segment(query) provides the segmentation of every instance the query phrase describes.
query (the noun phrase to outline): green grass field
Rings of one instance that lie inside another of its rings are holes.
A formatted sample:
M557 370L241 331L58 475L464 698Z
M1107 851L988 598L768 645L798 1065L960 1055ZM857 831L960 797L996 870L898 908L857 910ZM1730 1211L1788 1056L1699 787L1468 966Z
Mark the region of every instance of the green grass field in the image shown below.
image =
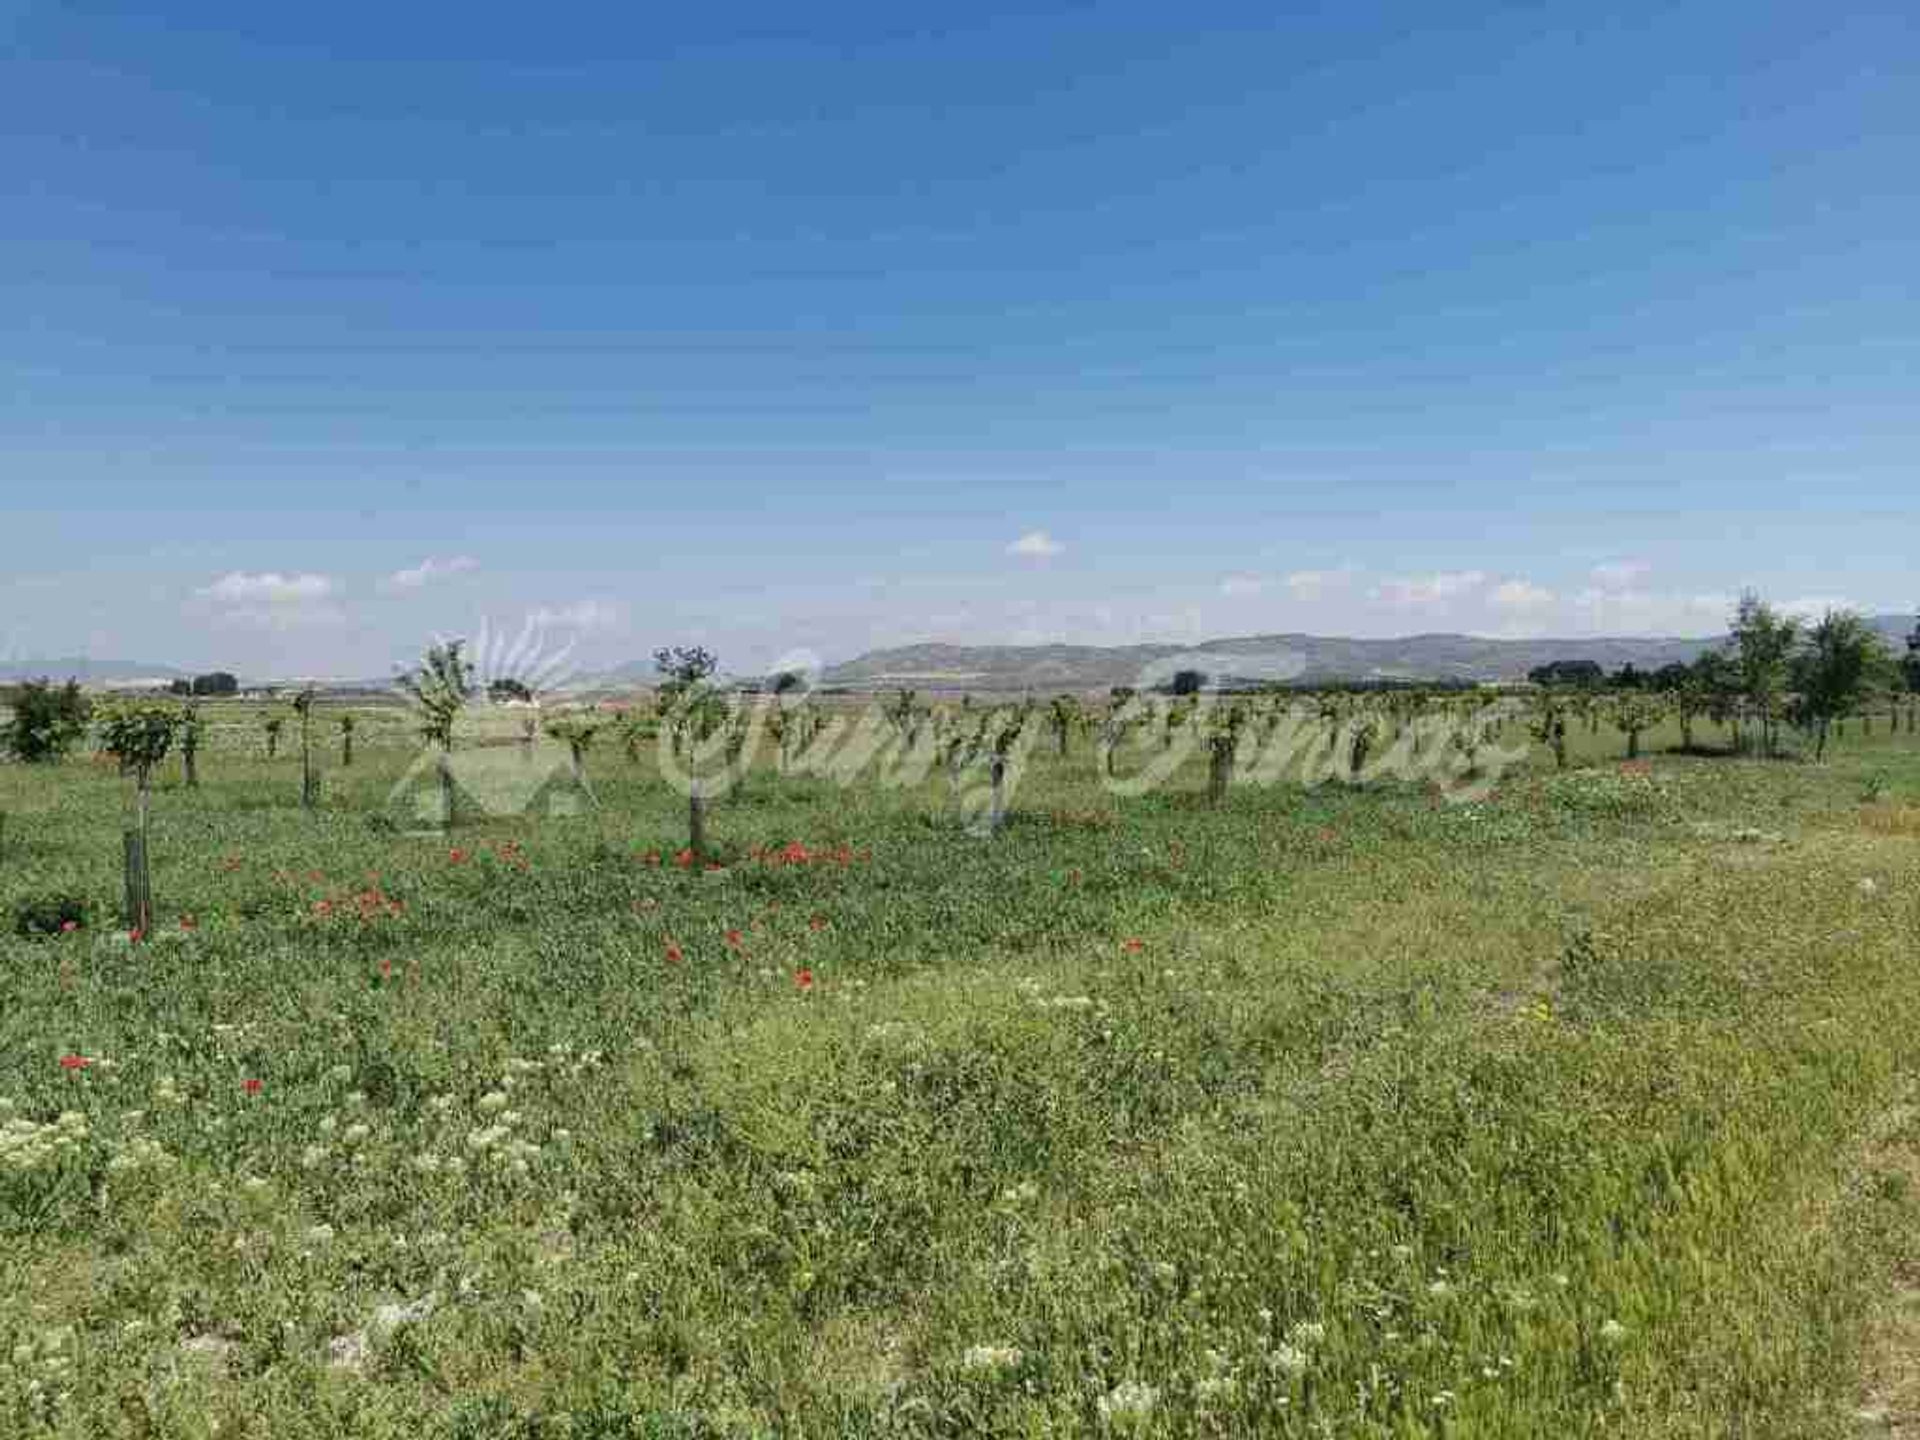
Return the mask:
M291 742L270 765L243 716L215 729L193 792L169 768L153 799L155 933L131 945L116 920L125 783L101 764L0 768L0 1296L0 1435L268 1437L973 1436L1848 1436L1882 1432L1913 1398L1900 1301L1920 1246L1920 744L1853 729L1825 765L1656 755L1649 773L1619 769L1619 736L1578 733L1575 771L1535 763L1481 804L1447 804L1418 786L1238 787L1209 809L1200 767L1139 800L1106 794L1089 745L1062 762L1043 745L1000 837L965 834L935 781L908 791L758 775L711 814L720 869L677 868L685 804L653 771L601 748L589 764L597 809L473 820L446 837L406 834L384 803L413 756L398 725L367 724L348 772L327 726L325 802L303 815ZM69 892L87 901L89 924L52 938L11 933L20 904Z

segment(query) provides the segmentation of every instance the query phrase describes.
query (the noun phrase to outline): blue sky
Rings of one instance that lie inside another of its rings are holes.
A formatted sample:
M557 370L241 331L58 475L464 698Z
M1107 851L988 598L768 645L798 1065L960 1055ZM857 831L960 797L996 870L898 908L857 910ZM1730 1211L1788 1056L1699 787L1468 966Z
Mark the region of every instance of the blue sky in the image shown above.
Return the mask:
M380 674L431 636L541 617L593 664L702 639L739 667L914 639L1123 641L1263 632L1707 633L1744 585L1786 602L1911 609L1920 518L1920 18L1909 5L1268 5L515 7L195 5L186 12L0 0L0 657L85 653L277 673Z

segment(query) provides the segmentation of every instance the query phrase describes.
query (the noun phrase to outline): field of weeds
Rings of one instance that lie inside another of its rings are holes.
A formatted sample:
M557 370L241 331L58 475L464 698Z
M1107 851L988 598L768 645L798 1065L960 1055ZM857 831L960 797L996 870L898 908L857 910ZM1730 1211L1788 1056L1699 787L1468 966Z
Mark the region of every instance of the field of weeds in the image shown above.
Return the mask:
M954 824L935 782L901 791L758 773L711 809L712 864L680 863L686 803L646 765L597 751L587 767L594 803L409 834L388 801L415 752L373 723L352 770L331 768L316 812L298 808L298 757L259 758L251 736L208 747L198 790L164 777L153 803L154 927L134 943L116 920L125 785L108 766L0 767L0 1295L0 1431L8 1435L482 1437L1226 1435L1843 1437L1896 1422L1913 1391L1895 1296L1913 1260L1920 1125L1920 751L1906 735L1851 739L1826 765L1662 756L1622 771L1604 735L1563 775L1537 763L1470 805L1409 785L1236 787L1210 808L1199 767L1149 797L1114 797L1090 751L1040 756L992 840Z

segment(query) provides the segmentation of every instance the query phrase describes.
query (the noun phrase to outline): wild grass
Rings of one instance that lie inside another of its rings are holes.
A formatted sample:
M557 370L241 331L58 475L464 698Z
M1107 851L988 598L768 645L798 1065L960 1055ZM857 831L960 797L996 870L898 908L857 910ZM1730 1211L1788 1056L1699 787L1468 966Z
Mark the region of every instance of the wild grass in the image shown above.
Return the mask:
M156 932L134 946L113 922L123 785L108 768L0 769L0 914L56 891L85 899L89 923L61 936L0 940L0 1432L25 1435L518 1436L889 1435L1846 1436L1886 1360L1879 1307L1915 1237L1914 1197L1876 1161L1912 1100L1920 1017L1920 851L1899 816L1920 803L1920 753L1905 736L1852 737L1826 766L1658 755L1649 771L1530 769L1483 803L1451 806L1414 787L1237 788L1209 809L1200 763L1169 792L1128 800L1101 791L1090 752L1040 763L993 841L958 828L936 783L905 792L758 775L713 811L720 869L676 868L685 804L646 768L597 750L588 765L599 806L575 816L478 818L446 837L406 835L382 811L412 753L373 724L303 817L296 756L216 731L198 792L163 783L154 800ZM1581 760L1614 754L1606 734L1574 740Z

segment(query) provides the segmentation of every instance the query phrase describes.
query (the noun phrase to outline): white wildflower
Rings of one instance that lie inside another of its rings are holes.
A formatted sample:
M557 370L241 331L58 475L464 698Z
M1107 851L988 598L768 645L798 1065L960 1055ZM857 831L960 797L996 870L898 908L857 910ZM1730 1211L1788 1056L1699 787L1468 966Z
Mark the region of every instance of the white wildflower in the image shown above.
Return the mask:
M1298 1376L1305 1373L1309 1366L1309 1358L1306 1352L1289 1344L1281 1343L1266 1355L1268 1365L1273 1369L1288 1376Z
M1098 1401L1098 1410L1104 1422L1117 1428L1131 1427L1145 1422L1158 1405L1160 1392L1157 1388L1138 1381L1126 1381L1116 1386Z
M970 1373L990 1373L1017 1368L1024 1360L1023 1352L1017 1347L981 1344L970 1347L964 1354L961 1361L962 1369Z
M468 1135L466 1143L469 1148L478 1151L484 1151L508 1138L509 1133L503 1126L492 1126L473 1131Z
M1233 1377L1226 1375L1216 1375L1203 1378L1196 1383L1194 1390L1196 1400L1203 1407L1230 1401L1234 1398L1237 1392L1237 1384Z

